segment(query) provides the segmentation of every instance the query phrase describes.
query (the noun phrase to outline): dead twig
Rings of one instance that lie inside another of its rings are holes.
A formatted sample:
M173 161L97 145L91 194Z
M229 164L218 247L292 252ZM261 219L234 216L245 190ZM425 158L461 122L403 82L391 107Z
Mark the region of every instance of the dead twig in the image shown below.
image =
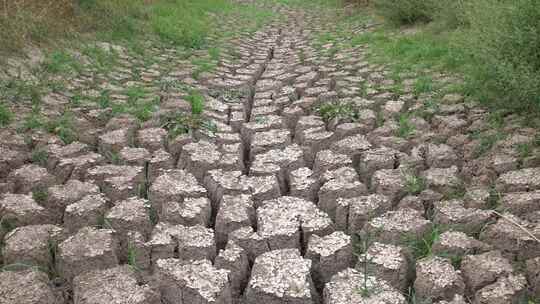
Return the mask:
M503 219L516 226L526 233L536 241L540 243L540 240L530 231L515 221L502 214L498 212L493 210L494 214L495 214Z

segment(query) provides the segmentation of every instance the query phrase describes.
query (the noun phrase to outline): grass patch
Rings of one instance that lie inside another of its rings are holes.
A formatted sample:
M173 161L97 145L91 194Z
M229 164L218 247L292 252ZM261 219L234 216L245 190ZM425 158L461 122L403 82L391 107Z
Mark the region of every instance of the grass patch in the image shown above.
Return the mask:
M358 109L351 103L330 102L332 103L326 103L318 107L316 111L322 118L326 122L336 119L342 119L356 121L358 118Z
M205 99L203 95L199 92L195 90L190 90L190 92L186 99L190 104L191 106L191 113L194 115L200 115L203 113L204 109L204 105Z
M410 118L410 114L406 113L404 113L400 115L399 114L398 123L397 135L402 138L406 139L414 135L416 130L416 129L415 125L411 123Z
M440 234L442 233L441 229L434 224L424 238L419 238L415 236L405 236L405 242L406 246L410 248L412 252L414 259L417 260L434 255L432 249L434 243L440 238Z
M69 144L77 140L78 140L78 132L75 130L73 113L69 112L64 112L64 114L57 119L50 120L46 123L45 127L47 131L58 136L65 144Z
M8 125L13 119L13 114L10 108L4 103L0 103L0 127L4 127Z

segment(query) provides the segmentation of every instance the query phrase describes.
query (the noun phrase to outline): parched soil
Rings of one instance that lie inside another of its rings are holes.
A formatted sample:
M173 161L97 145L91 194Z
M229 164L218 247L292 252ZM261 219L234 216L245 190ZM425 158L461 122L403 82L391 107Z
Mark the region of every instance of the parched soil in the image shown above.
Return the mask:
M519 303L540 296L540 154L520 154L517 147L534 141L534 130L505 126L505 138L481 154L485 140L473 135L490 127L487 110L463 101L460 95L445 95L432 106L430 96L414 94L413 81L422 75L407 75L400 95L388 89L394 83L385 66L368 63L369 46L334 49L332 44L315 46L316 35L333 29L331 15L277 5L271 8L281 16L256 32L233 38L214 71L192 77L194 67L176 54L174 49L148 48L156 62L150 66L139 65L142 60L114 45L100 45L119 52L120 64L104 75L84 65L82 74L69 80L65 92L47 94L45 115L58 118L68 104L69 90L82 92L83 96L99 95L91 85L109 88L112 103L71 105L77 140L67 144L59 137L42 131L20 133L11 125L0 132L0 218L3 226L0 283L0 304L174 304L246 304L473 303L478 304ZM158 107L144 123L133 113L115 113L115 105L130 102L132 97L118 92L131 86L145 87L146 98L159 97ZM205 100L202 115L177 121L169 119L179 111L196 115L193 90L200 92ZM451 75L432 74L442 86L460 81ZM177 132L180 123L188 124L187 132ZM355 32L369 31L369 27L358 27Z

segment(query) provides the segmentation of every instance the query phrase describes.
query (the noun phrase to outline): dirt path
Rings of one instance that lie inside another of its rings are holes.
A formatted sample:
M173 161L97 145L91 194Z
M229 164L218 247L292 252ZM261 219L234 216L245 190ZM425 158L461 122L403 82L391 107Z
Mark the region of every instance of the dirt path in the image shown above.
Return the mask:
M328 20L311 12L278 6L276 10L284 17L251 34L231 41L231 48L222 56L215 71L191 77L193 70L172 51L152 50L157 62L141 68L136 78L130 70L138 61L119 50L122 65L106 74L123 86L144 86L141 101L159 95L158 110L141 124L137 112L115 114L115 104L130 103L133 94L111 94L111 103L101 108L81 106L74 109L77 140L67 145L56 136L35 133L29 147L26 138L9 128L2 131L0 219L3 227L12 231L2 237L4 272L0 272L0 303L78 304L141 303L349 304L356 303L514 303L540 293L540 170L538 158L517 156L514 147L532 140L526 133L511 132L492 152L479 158L474 154L478 144L467 135L481 124L487 113L462 102L459 96L447 95L436 108L411 93L412 81L406 81L402 96L384 89L393 83L384 67L367 63L365 47L333 50L332 45L315 46L315 36L326 28ZM99 80L99 72L71 79L70 85L91 96L85 84ZM67 105L60 93L48 98L51 116ZM198 115L195 90L203 95L205 109ZM193 115L172 115L180 109ZM180 135L186 127L198 127Z

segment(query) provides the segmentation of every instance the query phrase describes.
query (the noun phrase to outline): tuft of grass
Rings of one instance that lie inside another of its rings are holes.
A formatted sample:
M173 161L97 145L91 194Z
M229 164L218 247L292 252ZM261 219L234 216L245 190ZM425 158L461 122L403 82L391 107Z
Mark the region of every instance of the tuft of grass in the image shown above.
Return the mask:
M55 120L51 120L46 123L45 127L48 132L55 134L66 144L69 144L77 140L78 138L77 132L74 127L74 118L72 112L65 112L62 116Z
M414 135L416 128L410 121L410 114L406 113L404 113L399 116L398 123L397 135L402 138L406 139Z
M8 125L13 119L13 114L9 107L4 103L2 103L4 102L0 103L0 127L4 127Z
M389 21L396 25L409 24L417 22L427 22L431 21L434 12L434 8L431 0L402 0L398 1L390 0L375 0L375 7L378 13L385 17Z
M318 107L316 111L322 118L326 123L334 119L342 119L356 121L358 118L358 109L356 109L352 103L346 103L333 102L329 103L326 103Z
M32 163L37 164L41 166L46 167L48 159L48 154L46 150L42 149L36 149L32 151L31 156Z
M194 115L200 115L203 113L204 109L204 105L205 99L203 95L199 92L195 90L191 90L189 94L186 98L186 100L190 103L191 107L191 113Z
M44 203L48 198L48 194L49 196L47 189L36 189L32 191L32 198L38 203Z
M157 211L150 203L149 203L144 206L147 208L148 212L149 219L152 224L152 225L156 225L158 223L159 219Z
M402 172L402 174L405 180L405 189L408 194L412 195L416 195L420 193L426 189L425 180L421 177L417 175L406 172Z
M64 51L56 50L49 54L43 64L43 71L54 74L65 73L73 71L79 72L82 68L80 63L70 54Z
M404 239L406 246L410 248L413 256L415 260L418 260L426 257L433 256L432 248L434 243L440 238L441 230L437 225L433 225L430 230L425 237L421 238L414 236L405 236Z
M127 263L130 267L136 271L139 271L140 269L137 264L137 253L135 247L129 242L128 241L127 254Z
M502 195L496 188L494 184L490 189L489 192L489 196L487 200L487 205L489 209L493 210L497 210L501 205L502 199Z
M113 229L111 223L106 219L105 215L100 215L97 220L97 225L96 225L98 229Z
M477 133L479 134L473 134L473 138L479 139L479 143L478 145L474 151L473 156L476 158L480 157L490 151L497 142L505 138L505 135L501 132L496 132L488 134Z
M413 93L417 96L418 96L424 93L428 93L433 91L434 89L434 82L432 77L427 76L423 76L423 77L418 78L414 84L413 91Z

